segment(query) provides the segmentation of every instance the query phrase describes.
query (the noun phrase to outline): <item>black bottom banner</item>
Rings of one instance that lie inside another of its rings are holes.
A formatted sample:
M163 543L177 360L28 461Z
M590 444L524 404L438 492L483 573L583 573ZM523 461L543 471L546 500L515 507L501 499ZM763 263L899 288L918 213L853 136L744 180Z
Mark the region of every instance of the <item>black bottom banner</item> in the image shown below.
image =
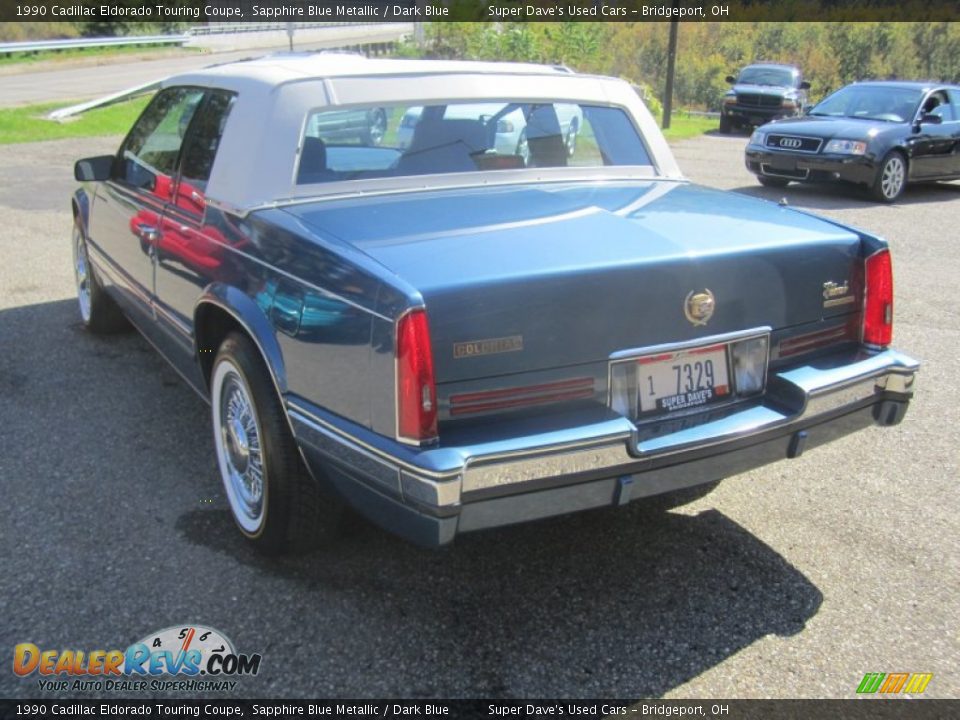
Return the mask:
M960 717L960 700L923 699L793 700L548 700L522 701L476 700L435 701L431 700L209 700L115 700L66 699L62 700L0 700L0 720L77 717L106 718L138 717L251 718L503 718L702 718L718 720L757 719L864 719L909 718L913 720L937 720Z

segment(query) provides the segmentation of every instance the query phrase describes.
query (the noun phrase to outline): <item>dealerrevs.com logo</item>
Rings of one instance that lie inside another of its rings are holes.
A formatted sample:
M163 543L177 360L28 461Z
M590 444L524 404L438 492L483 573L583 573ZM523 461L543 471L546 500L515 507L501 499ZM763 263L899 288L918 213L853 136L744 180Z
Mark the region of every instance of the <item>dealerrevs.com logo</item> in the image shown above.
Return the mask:
M14 647L13 672L24 679L37 674L40 691L109 691L132 692L161 691L229 691L235 688L238 677L258 675L261 659L261 654L244 654L236 652L233 643L223 634L215 629L198 625L172 626L150 635L122 650L62 650L42 649L31 642L20 643Z

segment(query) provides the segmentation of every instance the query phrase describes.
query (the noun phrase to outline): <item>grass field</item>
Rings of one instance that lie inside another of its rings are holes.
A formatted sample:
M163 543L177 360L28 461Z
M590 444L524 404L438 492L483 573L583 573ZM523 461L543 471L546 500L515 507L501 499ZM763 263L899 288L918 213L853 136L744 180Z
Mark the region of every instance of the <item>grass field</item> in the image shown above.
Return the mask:
M75 118L62 122L47 120L44 116L51 111L60 107L65 107L63 103L42 104L0 110L0 144L22 143L66 138L117 135L125 134L148 102L150 96L144 96L139 98L83 113Z
M663 131L668 141L675 141L697 136L718 128L719 122L717 118L689 115L680 110L672 115L670 128Z

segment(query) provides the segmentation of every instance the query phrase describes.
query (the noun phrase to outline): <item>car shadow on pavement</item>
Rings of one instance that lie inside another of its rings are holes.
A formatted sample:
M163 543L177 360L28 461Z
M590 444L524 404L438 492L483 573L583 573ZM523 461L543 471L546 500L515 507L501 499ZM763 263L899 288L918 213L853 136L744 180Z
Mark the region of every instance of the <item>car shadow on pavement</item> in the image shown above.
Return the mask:
M928 183L909 185L900 199L892 205L878 203L869 198L866 189L860 187L837 184L814 184L792 183L783 188L768 188L758 184L731 188L735 192L776 202L785 197L789 205L807 209L834 210L855 208L886 207L895 209L899 205L922 204L960 200L960 183Z
M718 509L695 514L661 513L635 504L461 536L453 545L433 550L418 548L356 518L334 545L301 557L268 558L255 552L233 527L216 473L207 408L137 333L97 339L80 328L73 299L0 310L0 334L8 350L0 356L0 423L5 429L0 475L17 481L7 483L5 502L18 509L0 528L0 562L18 578L18 601L5 618L9 632L64 637L135 635L179 622L209 622L265 653L264 670L243 692L298 697L392 695L398 697L659 697L768 636L800 633L822 604L822 593L778 552ZM120 587L131 589L115 610L106 614L95 608ZM59 548L56 569L49 562L49 548ZM56 597L71 597L71 603L50 604ZM28 541L42 527L43 542ZM162 590L175 577L177 592Z
M434 550L416 548L362 521L334 546L299 558L267 559L240 542L227 511L194 511L178 518L177 529L189 540L297 585L303 593L319 598L332 591L344 597L366 619L384 611L373 598L387 593L391 620L401 627L410 655L437 656L436 663L421 659L415 681L403 694L444 695L450 691L442 682L443 668L453 664L470 683L468 694L478 697L565 697L570 696L659 697L768 635L788 636L800 632L821 606L822 593L800 572L750 532L716 509L693 515L649 511L639 502L622 509L601 510L462 536L450 546Z

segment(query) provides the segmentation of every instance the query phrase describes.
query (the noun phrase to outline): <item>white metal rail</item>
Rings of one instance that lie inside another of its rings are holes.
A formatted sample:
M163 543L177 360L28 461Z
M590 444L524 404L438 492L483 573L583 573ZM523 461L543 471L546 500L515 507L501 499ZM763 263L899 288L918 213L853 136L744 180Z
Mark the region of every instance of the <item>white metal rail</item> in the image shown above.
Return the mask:
M27 53L54 50L85 48L98 48L118 46L151 45L180 45L190 40L191 35L187 34L179 35L164 35L142 36L88 38L0 43L0 54L7 54L23 52Z
M220 23L208 23L204 25L198 25L189 29L191 35L198 36L220 34L229 34L253 32L285 31L291 23L283 22L222 22ZM297 22L293 24L295 30L330 27L366 25L379 25L383 23L345 22Z
M0 43L0 54L26 53L84 48L100 48L118 46L157 45L181 45L190 41L192 37L229 34L254 33L286 30L289 24L283 22L263 23L230 22L226 23L210 23L193 27L183 34L169 35L80 38ZM293 24L295 30L349 26L378 25L378 23L348 22L308 22Z

